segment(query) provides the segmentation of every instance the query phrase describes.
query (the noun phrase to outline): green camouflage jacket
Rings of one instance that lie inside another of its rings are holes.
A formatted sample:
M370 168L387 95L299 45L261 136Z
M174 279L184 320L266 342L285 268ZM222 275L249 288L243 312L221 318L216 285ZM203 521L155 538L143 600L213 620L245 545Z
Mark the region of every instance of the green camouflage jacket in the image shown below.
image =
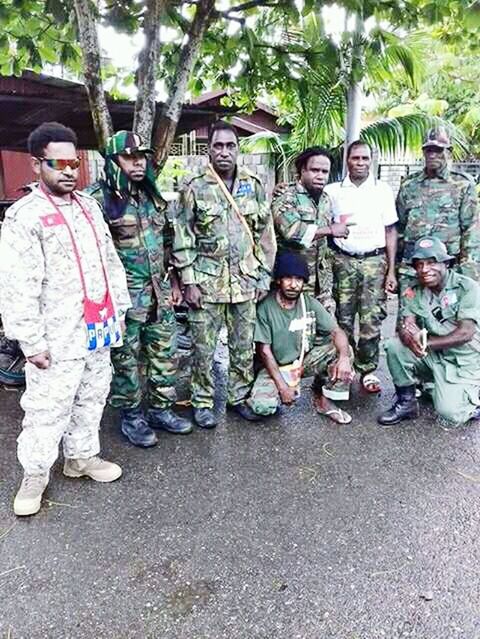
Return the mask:
M111 219L104 213L105 219L109 226L114 244L127 274L127 281L133 307L128 312L129 316L144 322L156 305L159 311L168 305L171 288L168 276L168 266L173 237L173 230L167 204L163 199L157 198L155 202L141 189L137 198L131 196L123 214L118 219ZM102 184L99 182L89 187L86 191L95 198L104 211L105 205Z
M445 243L449 254L457 257L460 272L477 280L480 275L480 233L478 203L474 182L467 176L445 168L436 178L429 178L424 171L407 178L401 185L397 198L399 242L399 256L402 262L401 269L408 270L410 275L415 273L405 263L412 253L415 242L423 236L431 236L436 237Z
M290 184L273 199L271 209L275 227L279 251L296 251L301 253L307 261L311 275L315 274L315 281L310 280L309 285L306 290L314 290L321 279L321 271L326 267L331 256L326 236L314 241L314 237L318 228L328 226L332 220L332 203L327 193L322 192L318 205L314 201L301 183L298 182L294 184Z
M183 284L195 284L200 288L204 301L214 303L236 303L253 299L257 289L269 289L276 248L273 223L266 201L264 190L258 178L242 167L238 167L232 191L232 195L253 236L254 246L248 233L229 203L213 176L206 171L194 178L182 189L174 220L174 242L172 260L181 277Z

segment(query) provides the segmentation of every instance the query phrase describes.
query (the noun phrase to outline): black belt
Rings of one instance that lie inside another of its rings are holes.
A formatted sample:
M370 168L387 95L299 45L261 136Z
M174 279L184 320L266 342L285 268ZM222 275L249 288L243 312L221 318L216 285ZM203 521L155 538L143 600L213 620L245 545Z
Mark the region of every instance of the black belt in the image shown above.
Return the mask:
M385 247L375 249L371 251L360 253L351 253L341 248L334 242L332 242L332 247L334 251L352 258L361 259L385 254Z

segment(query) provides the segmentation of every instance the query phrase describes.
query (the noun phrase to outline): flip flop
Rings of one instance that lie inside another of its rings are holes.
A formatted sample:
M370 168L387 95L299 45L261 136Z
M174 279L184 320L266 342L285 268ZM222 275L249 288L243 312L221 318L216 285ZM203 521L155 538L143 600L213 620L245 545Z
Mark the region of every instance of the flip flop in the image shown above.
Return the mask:
M326 411L322 411L317 408L316 409L319 414L327 417L336 423L341 424L348 424L352 421L352 417L345 411L339 408L331 409Z
M369 393L374 394L381 392L380 380L377 376L372 373L367 373L362 377L361 382L362 386L365 391Z

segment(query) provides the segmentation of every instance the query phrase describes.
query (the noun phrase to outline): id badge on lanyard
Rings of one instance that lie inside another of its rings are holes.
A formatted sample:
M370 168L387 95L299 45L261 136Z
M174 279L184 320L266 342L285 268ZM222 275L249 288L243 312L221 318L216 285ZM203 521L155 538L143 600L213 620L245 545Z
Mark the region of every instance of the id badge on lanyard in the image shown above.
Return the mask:
M86 285L80 254L74 234L64 215L48 193L41 189L57 212L55 216L46 216L46 219L55 217L56 222L64 224L68 231L77 263L84 296L83 301L83 315L86 326L87 342L87 348L91 351L106 347L116 346L122 343L120 324L116 316L109 288L107 275L97 234L89 212L84 207L80 199L72 192L72 198L79 206L93 233L101 262L106 290L105 296L101 302L96 302L88 297Z

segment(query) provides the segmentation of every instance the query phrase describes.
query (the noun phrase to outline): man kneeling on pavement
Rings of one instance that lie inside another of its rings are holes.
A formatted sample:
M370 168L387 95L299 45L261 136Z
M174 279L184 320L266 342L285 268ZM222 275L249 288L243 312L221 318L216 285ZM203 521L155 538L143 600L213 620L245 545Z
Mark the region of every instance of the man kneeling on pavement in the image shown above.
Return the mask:
M447 422L453 425L459 425L480 417L479 395L480 379L480 286L471 279L448 269L448 263L453 259L447 252L445 245L435 237L423 237L416 242L410 261L416 272L418 283L404 291L398 336L393 338L386 343L387 362L396 390L396 400L391 409L379 417L379 423L386 425L398 423L403 420L417 418L419 411L416 392L416 383L429 383L432 388L431 396L435 410Z
M256 414L263 415L274 415L281 404L292 405L300 394L300 377L314 376L313 389L315 407L318 413L327 416L335 422L345 424L351 422L351 416L336 406L330 399L348 399L349 387L353 374L350 349L346 335L337 325L334 319L317 300L302 291L309 278L308 266L304 258L295 253L284 253L278 257L275 272L276 287L258 307L254 339L256 343L256 352L262 366L256 377L247 403Z

